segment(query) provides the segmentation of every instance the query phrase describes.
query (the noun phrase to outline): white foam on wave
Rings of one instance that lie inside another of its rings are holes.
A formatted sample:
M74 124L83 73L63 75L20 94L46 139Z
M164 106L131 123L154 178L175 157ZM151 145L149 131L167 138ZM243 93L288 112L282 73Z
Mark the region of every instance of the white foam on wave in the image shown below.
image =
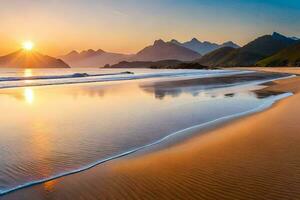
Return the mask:
M160 78L165 78L188 77L202 78L213 77L225 76L236 75L241 74L254 73L254 71L247 71L225 70L197 70L192 71L168 72L138 74L119 73L101 74L76 73L69 75L63 75L43 76L21 77L0 77L0 89L8 88L21 87L45 86L50 85L75 84L84 83L100 82L117 81L133 80L137 79Z

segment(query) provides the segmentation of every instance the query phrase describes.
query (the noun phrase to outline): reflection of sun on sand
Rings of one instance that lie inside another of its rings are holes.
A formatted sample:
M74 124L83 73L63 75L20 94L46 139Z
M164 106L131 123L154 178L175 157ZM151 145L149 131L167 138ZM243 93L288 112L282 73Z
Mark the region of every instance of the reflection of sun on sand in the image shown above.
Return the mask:
M25 88L23 93L25 100L28 104L32 104L34 101L34 92L32 88Z

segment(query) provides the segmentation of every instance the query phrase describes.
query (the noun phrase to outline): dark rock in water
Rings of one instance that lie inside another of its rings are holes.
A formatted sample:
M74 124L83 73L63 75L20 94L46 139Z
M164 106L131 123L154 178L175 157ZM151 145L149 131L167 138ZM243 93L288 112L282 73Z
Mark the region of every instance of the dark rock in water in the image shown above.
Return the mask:
M75 73L71 76L74 78L87 77L90 75L86 73Z
M121 74L134 74L134 72L128 71L124 71L126 72L121 72Z

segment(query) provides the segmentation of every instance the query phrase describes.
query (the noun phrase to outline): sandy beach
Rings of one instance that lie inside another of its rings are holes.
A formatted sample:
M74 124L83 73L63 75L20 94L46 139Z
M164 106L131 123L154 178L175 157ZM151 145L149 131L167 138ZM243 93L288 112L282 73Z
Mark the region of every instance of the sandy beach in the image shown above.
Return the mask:
M181 142L151 151L136 154L99 165L89 170L13 192L1 197L1 200L14 199L203 199L208 200L221 199L226 200L241 199L270 199L274 200L285 199L300 199L300 124L298 118L300 114L300 77L296 77L283 80L276 81L262 92L291 92L295 94L277 103L265 111L247 116L222 124L193 136ZM292 73L298 70L290 69L284 72Z

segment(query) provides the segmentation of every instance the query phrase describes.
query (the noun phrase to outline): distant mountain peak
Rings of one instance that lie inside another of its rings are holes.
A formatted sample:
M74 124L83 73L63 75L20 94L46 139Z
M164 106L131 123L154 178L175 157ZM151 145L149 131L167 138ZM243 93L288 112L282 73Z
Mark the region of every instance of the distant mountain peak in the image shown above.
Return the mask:
M177 45L182 45L178 40L174 39L173 39L169 42Z
M105 53L105 51L101 49L99 49L95 52L100 53Z
M272 36L283 36L283 35L277 32L273 32Z
M287 39L296 40L300 40L299 38L292 36L293 37L288 37L284 35L277 32L273 32L272 37L278 39Z
M217 44L209 41L205 41L201 42L201 41L194 37L189 41L181 43L174 39L173 39L169 42L171 43L182 46L186 48L190 49L199 53L202 55L204 55L213 51L219 48L226 47L239 48L240 46L231 41L226 42L222 44Z
M226 41L228 42L225 42L221 45L224 47L228 47L239 48L241 47L232 41Z
M159 39L154 41L154 46L164 45L165 43L166 42L161 39Z
M169 42L175 42L179 43L179 41L175 39L173 39Z
M225 42L221 45L228 45L235 44L231 41L226 41L228 42Z
M273 32L272 37L276 39L289 39L289 38L277 32Z
M195 38L191 38L193 39L189 42L200 42L197 38L193 37Z
M92 49L89 49L85 52L90 53L95 53L96 51Z
M78 55L80 53L75 50L73 50L66 55L71 55L69 56L74 55Z
M272 38L276 40L283 41L281 42L286 42L291 44L295 42L295 40L289 37L288 37L276 32L275 31L272 35Z

